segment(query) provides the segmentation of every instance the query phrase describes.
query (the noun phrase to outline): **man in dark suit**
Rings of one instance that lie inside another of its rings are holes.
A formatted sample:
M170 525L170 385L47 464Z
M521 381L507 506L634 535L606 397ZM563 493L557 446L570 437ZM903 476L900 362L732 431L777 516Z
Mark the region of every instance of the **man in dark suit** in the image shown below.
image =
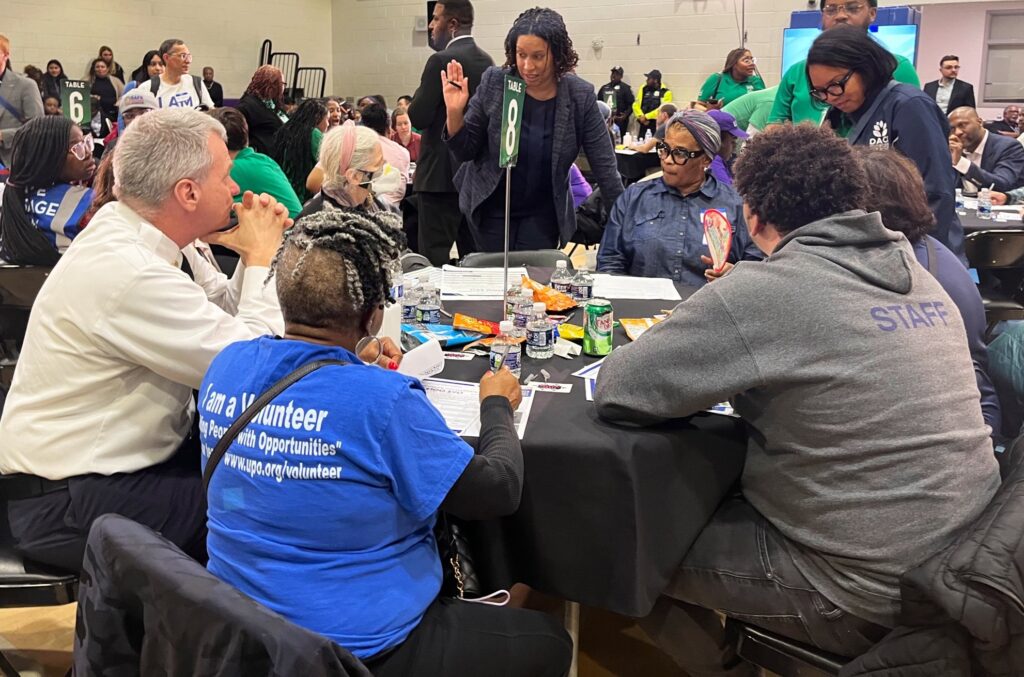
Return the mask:
M984 128L982 119L974 108L961 107L950 113L949 118L952 132L949 138L949 145L953 165L959 175L960 183L968 192L991 186L997 191L1006 192L1024 185L1024 146L1014 139L992 133Z
M431 13L429 43L436 53L428 59L408 112L413 127L422 130L421 148L413 185L418 201L419 227L418 250L436 266L448 263L452 244L458 241L459 254L464 255L475 249L472 236L459 207L459 197L452 180L457 167L442 138L447 116L441 85L441 72L451 60L459 61L467 75L471 96L486 69L494 65L493 58L477 46L471 34L474 17L473 6L469 0L445 0L427 4Z
M1021 132L1020 123L1021 110L1019 106L1011 105L1004 108L1002 120L989 122L984 125L989 131L1013 138L1018 138Z
M960 69L959 58L955 55L946 55L940 61L940 67L941 79L926 83L923 88L924 92L929 96L934 99L945 115L958 108L963 107L974 108L976 104L973 85L964 81L959 80L958 76Z

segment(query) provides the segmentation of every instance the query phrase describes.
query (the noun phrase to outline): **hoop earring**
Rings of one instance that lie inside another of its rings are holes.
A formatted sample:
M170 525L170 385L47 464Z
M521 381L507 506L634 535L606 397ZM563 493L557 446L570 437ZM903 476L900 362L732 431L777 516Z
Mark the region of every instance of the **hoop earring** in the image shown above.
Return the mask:
M356 355L363 359L361 356L363 352L372 341L376 341L377 345L378 353L372 360L362 360L366 363L375 363L382 356L383 352L382 344L379 338L375 336L365 336L357 342L355 349Z

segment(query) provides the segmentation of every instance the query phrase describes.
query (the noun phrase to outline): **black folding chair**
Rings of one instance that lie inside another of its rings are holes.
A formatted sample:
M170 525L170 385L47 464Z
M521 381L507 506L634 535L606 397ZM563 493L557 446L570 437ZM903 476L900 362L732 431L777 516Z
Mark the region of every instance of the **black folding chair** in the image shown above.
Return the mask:
M554 249L547 249L543 250L517 251L509 253L509 266L532 266L550 268L555 268L558 261L565 261L569 270L573 269L571 260L565 253ZM465 255L458 264L462 267L475 268L500 267L504 265L504 252L476 252Z
M21 608L65 605L77 601L78 575L59 571L27 561L16 551L8 520L7 503L14 497L10 490L16 480L14 475L0 476L0 608ZM19 673L0 650L0 672L6 677L18 677Z
M36 296L52 268L43 266L0 265L0 412L4 400L9 389L26 330L29 313Z
M1024 268L1024 229L1001 229L970 233L965 239L965 252L971 267L977 270L981 279L979 287L985 309L988 326L986 339L990 338L991 332L997 323L1007 320L1024 320Z

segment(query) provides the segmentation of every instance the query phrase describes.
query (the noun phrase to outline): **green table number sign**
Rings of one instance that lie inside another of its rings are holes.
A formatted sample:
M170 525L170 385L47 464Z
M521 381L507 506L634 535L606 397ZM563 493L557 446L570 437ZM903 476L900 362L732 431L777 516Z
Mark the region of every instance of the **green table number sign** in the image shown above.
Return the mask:
M62 107L63 115L68 118L77 125L89 124L92 118L91 105L91 85L88 81L68 80L62 84Z
M504 79L504 92L502 112L502 123L499 167L515 167L518 158L526 84L523 80L507 74Z

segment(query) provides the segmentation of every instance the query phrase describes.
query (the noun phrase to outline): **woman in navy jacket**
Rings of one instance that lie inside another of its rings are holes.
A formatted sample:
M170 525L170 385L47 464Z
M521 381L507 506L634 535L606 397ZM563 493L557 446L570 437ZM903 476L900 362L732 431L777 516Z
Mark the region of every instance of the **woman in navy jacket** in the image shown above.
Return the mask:
M932 99L918 89L892 80L897 61L886 49L862 30L847 26L838 26L819 35L809 51L806 67L813 97L832 106L826 117L826 124L830 124L853 145L863 145L878 149L895 149L912 161L922 175L930 207L936 219L935 237L964 261L963 229L955 212L955 177L948 147L949 123Z
M486 70L470 101L466 78L459 63L452 61L441 75L447 113L445 138L452 153L465 164L457 171L454 182L460 193L460 207L472 229L480 251L502 251L504 246L505 172L499 165L505 74L523 78L526 86L518 162L511 175L510 224L510 250L551 249L569 241L577 228L569 183L570 167L583 148L607 203L612 204L623 191L607 129L597 106L593 85L570 73L579 61L561 16L551 9L533 8L518 16L505 40L506 64Z

